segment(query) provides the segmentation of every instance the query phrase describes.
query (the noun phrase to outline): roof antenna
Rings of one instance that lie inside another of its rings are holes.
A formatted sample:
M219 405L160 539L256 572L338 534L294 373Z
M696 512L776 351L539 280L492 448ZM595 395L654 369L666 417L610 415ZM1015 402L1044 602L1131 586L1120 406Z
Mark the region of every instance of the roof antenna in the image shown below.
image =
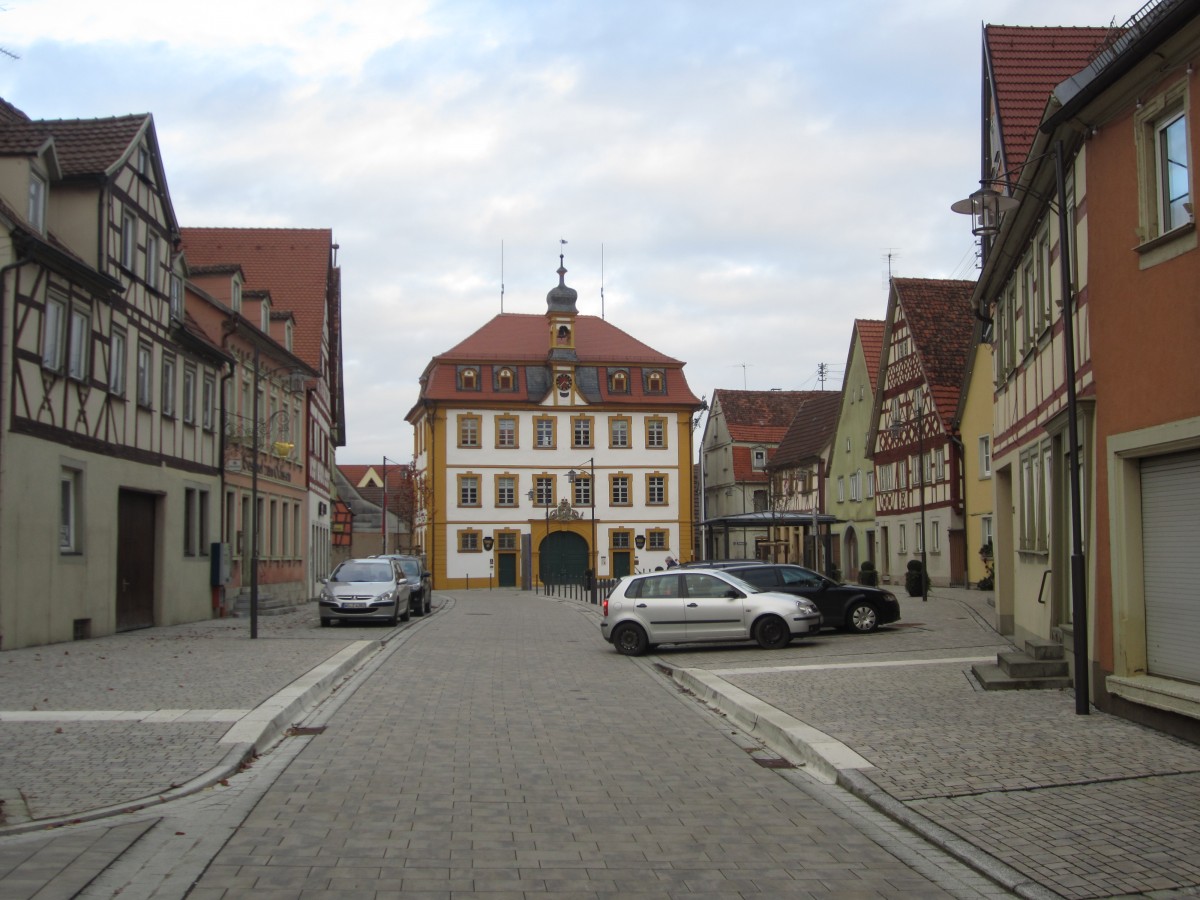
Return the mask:
M504 242L502 238L501 244L500 263L501 272L500 297L500 311L502 315L504 312L504 295L505 291L504 282Z
M893 262L899 255L895 248L887 248L886 252L887 270L887 282L889 285L893 276Z
M601 280L600 289L601 311L601 315L602 321L605 317L604 279L604 245L602 241L601 250Z

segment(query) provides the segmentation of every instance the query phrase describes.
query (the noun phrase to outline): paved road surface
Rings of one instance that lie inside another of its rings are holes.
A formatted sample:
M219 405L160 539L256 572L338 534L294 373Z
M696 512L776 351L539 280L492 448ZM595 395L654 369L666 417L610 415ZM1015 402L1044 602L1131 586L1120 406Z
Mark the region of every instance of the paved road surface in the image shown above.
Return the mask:
M211 863L190 895L194 900L240 897L571 897L896 897L1003 896L1002 891L882 819L795 770L772 770L755 761L771 755L640 663L619 656L599 640L588 608L515 592L456 597L413 638L388 655L287 765Z

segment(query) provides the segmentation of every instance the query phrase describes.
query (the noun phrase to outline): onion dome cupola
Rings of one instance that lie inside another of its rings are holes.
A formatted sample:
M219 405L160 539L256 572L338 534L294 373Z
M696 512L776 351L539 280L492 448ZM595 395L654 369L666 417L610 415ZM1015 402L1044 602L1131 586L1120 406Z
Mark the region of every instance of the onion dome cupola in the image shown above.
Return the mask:
M576 361L575 329L578 312L576 303L578 295L576 290L565 285L565 275L567 271L563 263L563 254L560 253L560 265L557 271L559 278L559 284L548 292L546 317L548 322L549 352L550 359L556 361Z

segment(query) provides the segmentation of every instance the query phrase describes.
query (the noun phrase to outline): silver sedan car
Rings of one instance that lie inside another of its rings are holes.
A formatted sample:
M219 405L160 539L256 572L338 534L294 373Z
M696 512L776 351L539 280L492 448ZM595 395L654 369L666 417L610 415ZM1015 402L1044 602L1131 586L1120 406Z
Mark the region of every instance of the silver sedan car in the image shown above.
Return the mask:
M660 644L755 640L762 648L782 648L794 638L820 631L822 622L820 612L810 600L762 590L724 571L688 568L624 577L602 603L601 633L621 654L637 656Z
M326 581L319 597L320 624L327 627L336 621L345 622L381 621L394 626L399 621L408 621L411 588L397 561L385 558L347 559L337 566Z

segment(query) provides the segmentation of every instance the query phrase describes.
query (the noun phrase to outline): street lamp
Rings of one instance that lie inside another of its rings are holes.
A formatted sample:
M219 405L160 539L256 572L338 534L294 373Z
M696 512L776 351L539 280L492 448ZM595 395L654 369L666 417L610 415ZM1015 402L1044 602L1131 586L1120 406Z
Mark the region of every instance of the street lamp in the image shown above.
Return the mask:
M925 456L923 440L923 403L919 395L914 402L913 418L907 423L893 423L891 427L894 434L898 435L903 425L915 423L918 443L918 462L917 469L920 516L920 540L922 601L927 603L929 579L927 565L925 479L924 478Z
M589 552L589 586L590 602L595 605L598 601L597 597L596 546L595 495L594 462L594 457L586 461L590 472L587 477L589 506L590 510L590 532L591 536ZM565 474L573 488L582 474L572 469ZM572 499L576 500L574 489Z
M1089 714L1090 690L1088 643L1088 620L1082 533L1082 505L1080 479L1074 326L1074 299L1071 281L1071 250L1067 201L1063 142L1059 138L1054 145L1057 206L1021 184L1014 185L1014 189L1024 190L1047 203L1057 214L1059 226L1059 262L1062 298L1064 355L1068 432L1068 474L1071 523L1071 580L1076 714ZM1000 214L1019 205L1015 198L1002 196L986 186L998 181L982 181L983 188L951 206L952 211L973 215L973 234L988 240L1000 233ZM1050 154L1046 153L1025 161L1018 171Z
M259 396L261 376L259 343L255 340L253 355L253 376L251 474L251 585L250 604L251 640L258 637L258 609L259 605L258 578L260 543L260 519L258 502L260 422ZM268 377L284 372L293 373L304 371L294 364L267 370ZM280 413L286 413L286 409L281 409L271 416L271 422ZM287 394L299 393L289 386Z

